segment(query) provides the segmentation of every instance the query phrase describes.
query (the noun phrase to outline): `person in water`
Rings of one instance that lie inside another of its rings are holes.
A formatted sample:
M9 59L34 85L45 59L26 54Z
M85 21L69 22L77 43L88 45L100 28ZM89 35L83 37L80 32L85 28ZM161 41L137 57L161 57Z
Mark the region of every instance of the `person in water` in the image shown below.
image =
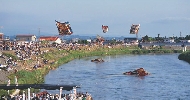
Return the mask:
M124 74L128 75L132 75L145 76L149 74L142 68L138 68L140 69L137 69L133 71L125 72Z

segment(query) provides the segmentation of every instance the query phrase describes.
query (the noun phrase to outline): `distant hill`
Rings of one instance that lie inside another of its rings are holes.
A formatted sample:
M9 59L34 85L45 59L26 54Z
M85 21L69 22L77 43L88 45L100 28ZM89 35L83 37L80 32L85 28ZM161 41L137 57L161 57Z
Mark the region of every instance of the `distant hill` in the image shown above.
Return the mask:
M63 39L68 40L75 38L78 38L83 40L90 39L94 39L98 36L84 36L80 35L82 36L78 35L69 35L65 36L61 37L63 36L58 36ZM115 39L119 40L117 39L122 40L125 38L130 38L128 37L120 36L122 37L103 37L107 40ZM4 38L6 38L6 37L11 39L9 40L14 40L16 37L16 35L10 36L4 35ZM37 38L39 38L38 35ZM135 38L134 36L133 38Z
M93 39L97 37L98 36L87 36L73 35L69 35L71 36L66 36L62 38L64 39L68 39L77 38L86 40L87 39ZM126 37L120 36L122 37L103 37L107 40L115 39L119 39L123 40L124 38L128 38ZM134 36L134 38L135 38L135 37Z

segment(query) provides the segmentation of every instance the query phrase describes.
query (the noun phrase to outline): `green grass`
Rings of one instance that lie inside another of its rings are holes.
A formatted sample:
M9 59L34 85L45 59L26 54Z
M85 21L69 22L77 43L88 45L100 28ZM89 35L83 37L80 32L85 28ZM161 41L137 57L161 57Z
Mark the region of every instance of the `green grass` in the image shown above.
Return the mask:
M190 51L186 51L186 52L181 53L178 57L179 60L183 60L189 63L190 63Z

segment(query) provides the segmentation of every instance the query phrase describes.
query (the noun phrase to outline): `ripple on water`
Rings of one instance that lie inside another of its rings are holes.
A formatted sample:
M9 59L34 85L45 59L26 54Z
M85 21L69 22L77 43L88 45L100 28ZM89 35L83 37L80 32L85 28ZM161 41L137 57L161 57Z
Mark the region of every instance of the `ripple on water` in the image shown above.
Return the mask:
M88 92L92 95L95 100L168 100L175 99L173 100L183 99L188 100L190 97L190 72L189 74L190 67L188 63L181 61L177 59L178 54L166 54L164 55L123 55L111 56L101 57L106 61L103 63L94 63L90 62L90 60L98 57L89 57L82 59L76 59L61 66L57 69L49 73L45 78L45 83L52 83L73 84L78 84L82 86L78 91ZM124 72L133 70L140 67L142 67L146 70L152 74L144 77L130 76L121 74Z

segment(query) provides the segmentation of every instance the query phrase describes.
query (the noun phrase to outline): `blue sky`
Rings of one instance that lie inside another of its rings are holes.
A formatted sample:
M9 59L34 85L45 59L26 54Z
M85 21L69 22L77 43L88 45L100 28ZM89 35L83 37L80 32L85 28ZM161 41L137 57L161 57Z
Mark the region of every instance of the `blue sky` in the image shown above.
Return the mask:
M182 34L182 36L190 35L190 0L0 0L0 32L2 32L6 35L27 34L32 34L39 35L39 27L40 29L40 35L58 35L57 28L55 24L55 19L62 22L69 21L74 33L71 35L79 35L92 36L90 35L96 36L97 34L101 36L116 36L135 37L135 34L129 34L131 24L140 24L139 37L147 35L149 36L156 37L159 33L161 37L168 36L180 36L180 31ZM109 30L107 33L103 33L101 29L101 25L109 25Z

